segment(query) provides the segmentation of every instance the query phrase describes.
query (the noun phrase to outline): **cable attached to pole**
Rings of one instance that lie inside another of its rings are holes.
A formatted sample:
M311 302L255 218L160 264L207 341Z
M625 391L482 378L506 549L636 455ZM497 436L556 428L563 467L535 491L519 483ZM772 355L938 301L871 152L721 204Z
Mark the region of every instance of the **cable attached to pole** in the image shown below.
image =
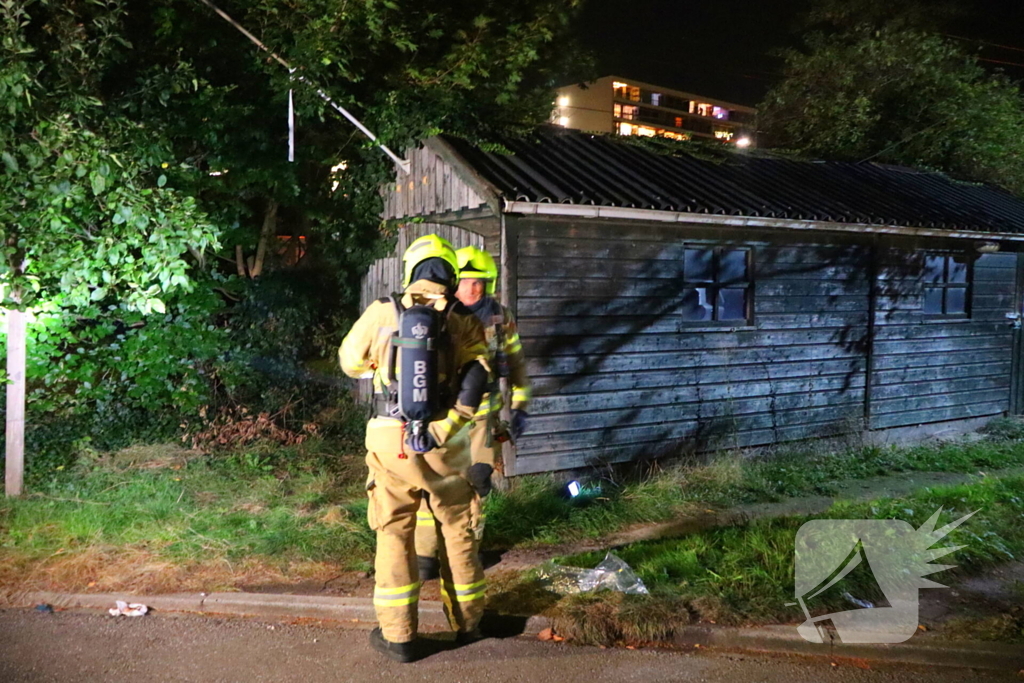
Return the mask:
M304 77L296 74L296 69L274 52L226 13L208 0L200 0L262 50L266 52L276 61L288 70L292 79L297 80L311 87L318 94L321 99L337 111L355 126L372 141L386 154L390 157L402 172L408 175L411 169L411 162L399 156L382 143L378 142L377 137L353 115L327 95L322 89Z
M289 133L288 158L288 162L294 162L295 156L295 118L293 98L293 90L289 88L288 95L288 129Z

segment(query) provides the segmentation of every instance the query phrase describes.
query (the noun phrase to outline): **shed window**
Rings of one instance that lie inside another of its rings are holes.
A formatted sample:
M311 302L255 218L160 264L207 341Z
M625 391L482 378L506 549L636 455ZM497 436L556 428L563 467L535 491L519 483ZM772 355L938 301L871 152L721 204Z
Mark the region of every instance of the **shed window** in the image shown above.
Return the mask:
M750 249L716 248L686 248L684 254L683 275L684 283L682 316L684 320L698 322L729 321L744 321L749 319L751 279L750 274Z
M970 262L965 254L926 254L923 269L923 288L922 309L925 314L931 316L964 317L968 316L968 310L970 279Z

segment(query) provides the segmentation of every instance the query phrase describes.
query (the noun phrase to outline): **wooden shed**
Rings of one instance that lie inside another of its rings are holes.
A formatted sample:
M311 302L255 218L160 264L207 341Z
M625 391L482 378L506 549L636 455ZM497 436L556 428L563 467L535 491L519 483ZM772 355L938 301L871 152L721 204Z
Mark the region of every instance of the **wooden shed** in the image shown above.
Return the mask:
M529 140L502 140L503 152L486 151L457 139L436 136L410 152L412 171L383 188L386 218L399 220L406 232L394 256L376 263L364 280L364 303L400 288L398 261L403 246L418 235L436 231L459 245L483 244L500 262L499 298L516 313L534 384L530 430L506 456L506 474L520 475L719 448L754 446L865 431L880 439L973 428L994 416L1022 412L1020 320L1024 282L1024 202L994 186L956 181L944 175L870 163L815 163L728 152L693 155L624 139L545 128Z

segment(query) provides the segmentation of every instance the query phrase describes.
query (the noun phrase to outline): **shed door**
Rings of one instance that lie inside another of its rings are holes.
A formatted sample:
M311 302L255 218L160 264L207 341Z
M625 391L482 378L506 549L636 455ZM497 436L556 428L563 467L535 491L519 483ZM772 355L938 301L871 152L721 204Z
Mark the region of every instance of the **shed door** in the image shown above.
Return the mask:
M1007 317L1013 318L1011 322L1014 328L1013 334L1011 368L1011 381L1010 414L1017 415L1024 414L1024 329L1022 329L1022 319L1024 319L1024 253L1018 253L1017 257L1016 286L1014 302L1014 312Z

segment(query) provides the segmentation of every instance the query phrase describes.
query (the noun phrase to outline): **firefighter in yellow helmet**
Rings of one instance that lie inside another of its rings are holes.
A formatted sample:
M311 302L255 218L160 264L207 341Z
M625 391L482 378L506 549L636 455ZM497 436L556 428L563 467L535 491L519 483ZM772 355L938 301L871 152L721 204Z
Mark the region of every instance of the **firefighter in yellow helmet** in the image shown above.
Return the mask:
M491 486L490 478L494 468L500 461L500 440L503 436L498 417L503 404L497 381L507 377L511 387L511 437L517 440L525 429L531 389L521 342L512 313L494 298L498 272L493 257L486 251L473 245L457 251L460 278L456 296L484 324L488 347L488 359L492 372L487 393L482 400L470 430L472 466L469 475L475 486L486 495ZM441 569L438 554L439 533L435 517L424 505L418 513L416 536L416 551L421 581L436 577Z
M447 616L459 642L470 642L480 637L478 625L483 612L485 583L477 546L482 532L480 494L467 478L471 463L466 426L473 421L488 381L485 333L478 319L454 297L459 268L452 245L433 234L414 240L404 255L404 294L374 301L355 323L338 350L341 367L351 377L373 377L376 415L367 423L368 521L377 538L374 604L380 626L370 634L371 646L386 656L400 662L412 661L421 655L417 643L417 609L420 584L414 546L417 512L425 500L442 534L441 573ZM429 416L409 421L413 409L429 408Z

